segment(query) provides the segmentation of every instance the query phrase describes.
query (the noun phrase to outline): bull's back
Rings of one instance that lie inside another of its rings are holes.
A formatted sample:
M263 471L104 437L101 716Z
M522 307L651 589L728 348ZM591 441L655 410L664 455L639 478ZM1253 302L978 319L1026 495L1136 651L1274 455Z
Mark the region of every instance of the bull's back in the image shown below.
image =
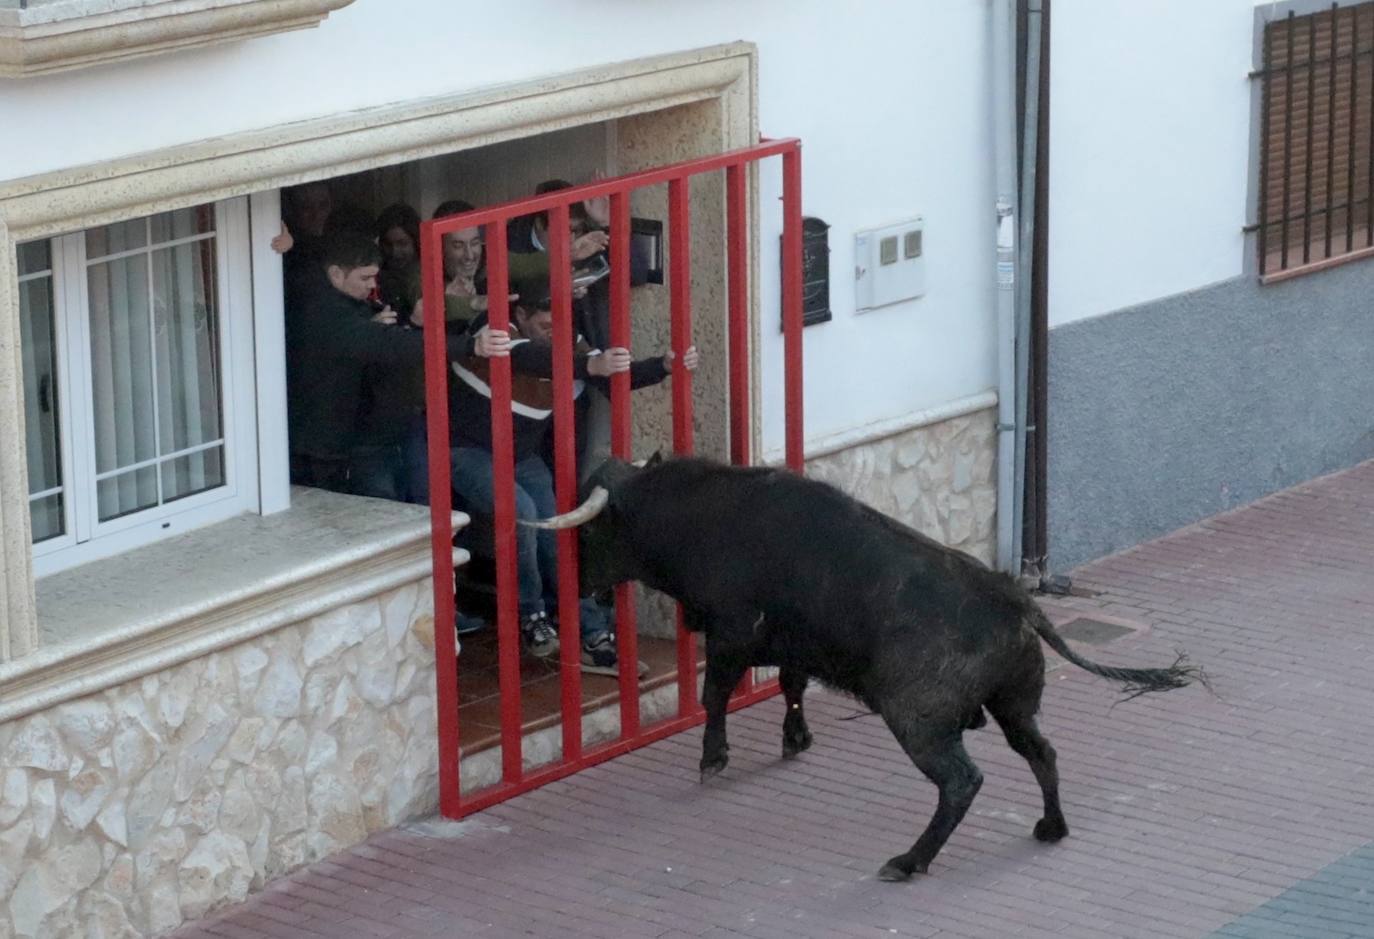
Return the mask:
M830 648L834 654L871 657L876 647L904 646L916 658L932 647L978 654L996 634L1015 632L1017 597L990 586L996 576L974 559L947 548L822 483L779 470L730 468L702 462L673 460L645 473L647 504L641 516L651 520L641 537L654 539L663 570L676 580L669 592L687 594L678 598L717 611L723 604L751 613L756 609L781 629L805 631L808 644Z

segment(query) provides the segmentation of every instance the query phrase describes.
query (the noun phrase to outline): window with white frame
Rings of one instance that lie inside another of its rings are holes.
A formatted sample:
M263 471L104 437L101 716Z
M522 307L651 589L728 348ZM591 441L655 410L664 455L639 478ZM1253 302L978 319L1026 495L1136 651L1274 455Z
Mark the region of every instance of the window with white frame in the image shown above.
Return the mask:
M35 573L48 573L256 508L257 486L252 323L246 201L238 199L124 221L18 246L22 370Z

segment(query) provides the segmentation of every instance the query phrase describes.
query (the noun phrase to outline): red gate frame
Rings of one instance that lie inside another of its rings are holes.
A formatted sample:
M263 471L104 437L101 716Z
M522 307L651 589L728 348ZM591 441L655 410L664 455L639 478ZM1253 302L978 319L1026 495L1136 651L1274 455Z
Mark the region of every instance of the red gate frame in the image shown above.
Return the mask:
M444 816L455 819L703 722L704 712L697 701L695 643L678 613L678 715L646 728L640 724L635 611L631 584L616 591L621 725L620 738L583 751L576 532L559 532L559 584L562 759L527 773L523 770L515 541L515 516L510 359L490 359L493 450L498 654L501 709L502 782L465 796L461 792L449 447L448 370L444 330L442 235L464 228L484 226L491 329L507 329L509 322L507 221L519 216L547 211L554 321L555 485L558 512L569 512L577 503L572 384L573 331L571 305L569 206L590 198L610 197L611 343L630 347L630 194L639 187L668 183L668 227L674 453L689 454L693 449L691 375L682 365L691 334L689 178L721 169L726 173L728 298L729 450L732 464L750 463L750 396L747 167L768 157L782 156L783 185L782 294L784 342L785 456L787 467L802 473L801 141L787 138L526 198L422 223L421 244L429 471L431 499L440 809ZM628 371L612 377L612 455L631 459L631 411ZM776 680L753 686L752 669L729 704L732 711L778 693Z

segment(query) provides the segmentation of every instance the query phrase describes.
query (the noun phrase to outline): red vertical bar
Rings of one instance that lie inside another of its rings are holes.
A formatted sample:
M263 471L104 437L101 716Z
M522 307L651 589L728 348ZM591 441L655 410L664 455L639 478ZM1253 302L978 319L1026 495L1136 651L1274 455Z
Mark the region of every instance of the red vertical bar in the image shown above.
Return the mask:
M741 163L726 168L728 295L728 340L730 427L730 458L733 465L750 465L750 393L749 322L747 268L748 257L745 164Z
M518 783L522 776L522 723L520 689L520 640L518 628L518 583L516 538L513 434L511 404L511 364L508 356L490 359L492 450L494 497L493 513L496 566L498 658L503 778L507 784ZM488 319L491 330L509 330L507 235L504 221L486 225L485 244L489 302Z
M799 146L783 154L783 282L782 286L785 372L785 444L787 465L796 472L804 473L802 354L802 270L801 152Z
M444 324L443 279L440 240L431 223L425 223L421 246L422 280L425 316L424 342L433 575L437 719L439 758L440 812L446 817L457 818L460 811L458 681L455 645L455 624L447 382L448 364Z
M682 455L691 454L694 449L691 374L684 366L684 353L691 345L691 274L689 189L687 176L669 180L669 257L671 344L674 355L672 382L674 453ZM678 673L679 715L686 716L699 709L696 684L697 667L694 637L685 627L680 605L677 614L678 628L677 659Z
M630 348L632 339L630 316L630 221L628 192L611 194L610 201L611 226L610 231L610 341L613 346ZM611 378L612 428L611 447L613 456L622 460L630 460L632 451L632 413L629 372L622 372Z
M680 177L669 181L669 222L671 347L675 355L672 375L673 431L674 453L691 454L694 448L691 373L683 365L683 355L691 343L691 284L690 219L688 178Z
M748 296L748 258L746 184L746 163L737 163L726 168L728 304L728 325L727 330L729 377L730 460L733 465L746 466L751 462L749 323ZM754 672L752 668L747 670L737 691L743 695L752 692Z
M554 317L553 389L554 393L555 487L558 511L563 514L576 507L578 501L573 398L573 380L574 328L572 319L571 272L568 205L562 203L548 211L550 286ZM558 531L560 647L563 759L567 762L579 761L581 756L581 691L579 590L577 570L577 533L574 528Z
M610 341L612 346L630 349L632 340L630 317L630 217L629 192L612 193L610 200ZM639 733L639 718L637 624L633 584L625 583L616 587L617 653L619 672L621 739L631 739ZM629 462L632 451L632 421L630 372L614 375L611 382L612 456Z

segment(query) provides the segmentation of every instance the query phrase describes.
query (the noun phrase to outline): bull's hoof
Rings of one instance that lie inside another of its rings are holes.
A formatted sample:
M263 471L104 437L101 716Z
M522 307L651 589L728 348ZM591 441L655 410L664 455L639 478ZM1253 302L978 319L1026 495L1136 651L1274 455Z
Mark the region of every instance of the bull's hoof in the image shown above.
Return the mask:
M980 729L986 726L988 722L986 712L980 707L966 727L967 730L975 730Z
M883 881L890 882L902 882L908 880L912 875L891 864L885 864L878 873L878 878Z
M1033 831L1034 837L1041 842L1056 842L1068 835L1068 828L1066 822L1062 819L1055 819L1043 818L1036 823Z
M903 882L909 880L913 873L925 873L927 869L926 865L913 864L902 855L885 863L878 873L878 878L883 881L890 882Z
M722 772L728 764L728 756L723 753L718 756L711 758L703 758L700 764L700 781L703 783Z
M784 733L782 755L784 759L790 759L809 749L813 741L812 735L808 730L798 734L792 734Z

